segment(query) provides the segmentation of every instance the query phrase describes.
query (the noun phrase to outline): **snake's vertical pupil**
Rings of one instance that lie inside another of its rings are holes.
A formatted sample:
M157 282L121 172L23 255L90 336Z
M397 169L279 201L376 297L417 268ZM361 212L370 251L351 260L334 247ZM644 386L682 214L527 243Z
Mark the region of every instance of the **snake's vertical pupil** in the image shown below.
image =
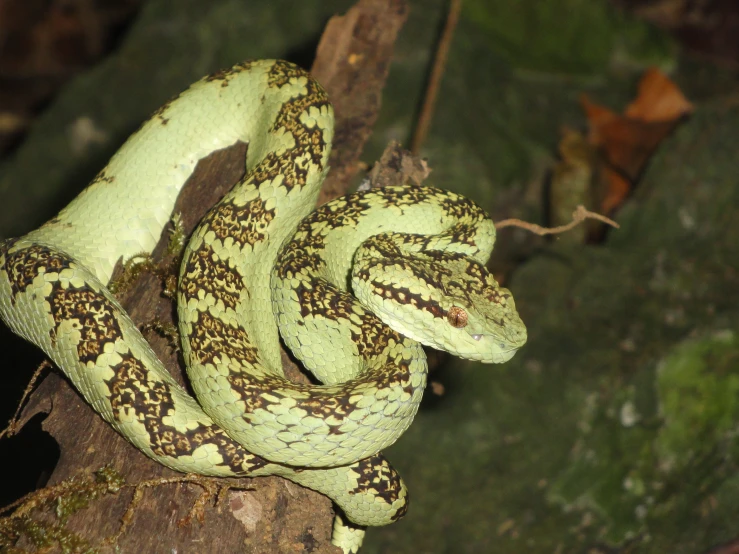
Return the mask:
M465 310L456 306L452 306L447 313L447 318L449 322L453 327L458 328L464 328L467 324L468 316Z

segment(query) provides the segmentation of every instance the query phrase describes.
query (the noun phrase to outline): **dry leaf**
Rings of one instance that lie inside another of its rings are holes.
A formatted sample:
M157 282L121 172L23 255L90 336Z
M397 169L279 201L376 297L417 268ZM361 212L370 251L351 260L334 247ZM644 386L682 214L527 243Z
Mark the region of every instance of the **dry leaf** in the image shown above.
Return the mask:
M637 119L647 122L658 122L673 121L693 111L693 106L685 97L676 85L664 74L656 68L649 68L640 81L636 100L627 107L624 115L629 118Z
M604 162L600 177L607 190L601 195L600 210L606 214L610 213L621 205L635 184L658 145L670 134L680 119L693 110L692 106L673 82L657 69L653 68L645 73L639 84L637 97L627 108L623 116L588 100L584 94L581 98L581 103L589 123L589 142L601 152Z

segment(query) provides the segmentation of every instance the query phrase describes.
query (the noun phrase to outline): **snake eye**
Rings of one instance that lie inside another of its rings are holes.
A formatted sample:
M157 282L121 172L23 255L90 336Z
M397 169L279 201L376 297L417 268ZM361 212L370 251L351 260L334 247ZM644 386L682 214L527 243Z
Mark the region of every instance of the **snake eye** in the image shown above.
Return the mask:
M453 327L458 328L464 328L467 324L468 316L465 310L456 306L452 306L447 313L447 320Z

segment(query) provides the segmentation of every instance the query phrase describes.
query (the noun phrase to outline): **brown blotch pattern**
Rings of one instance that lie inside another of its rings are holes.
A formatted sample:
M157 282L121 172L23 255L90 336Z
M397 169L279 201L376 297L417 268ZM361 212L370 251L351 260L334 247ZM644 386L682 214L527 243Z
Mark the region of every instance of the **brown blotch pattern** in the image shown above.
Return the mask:
M239 475L266 466L269 462L247 451L217 427L202 425L195 429L182 433L162 423L162 418L173 414L175 409L170 386L160 379L152 378L142 362L128 352L121 355L121 362L112 367L114 374L108 382L111 393L110 400L114 418L119 419L122 413L133 413L147 430L153 455L179 457L192 454L195 449L205 444L215 444L227 467ZM112 301L87 285L75 287L52 280L52 289L48 299L51 315L55 322L54 334L63 321L71 321L82 336L76 348L81 363L95 362L108 343L114 342L123 336L117 319L118 309ZM4 266L9 276L14 295L24 291L37 275L61 271L72 266L71 260L64 255L38 245L31 246L8 255L7 251L17 241L6 241L0 251L5 258Z
M227 375L227 379L231 387L231 391L237 393L245 404L245 413L252 413L261 409L267 409L272 405L272 401L265 400L261 395L266 390L265 387L278 387L281 383L270 376L231 372ZM270 395L280 397L280 395L270 391Z
M341 433L339 429L348 415L357 408L350 400L356 391L370 384L379 388L401 388L405 392L412 395L415 389L411 383L410 360L401 360L396 370L386 366L381 369L369 371L361 377L328 393L324 390L297 383L289 383L291 390L303 394L302 398L295 398L294 394L286 395L280 390L286 386L284 380L269 375L241 374L231 373L227 378L234 393L238 394L245 407L245 413L252 413L258 410L267 410L275 404L274 398L280 399L288 397L295 401L295 408L304 411L310 416L322 419L330 418L336 421L328 433L335 434ZM262 396L267 389L272 399L268 400ZM289 432L291 425L285 425L285 429Z
M362 494L370 492L375 494L389 505L398 499L403 488L401 479L398 473L379 455L376 455L357 462L352 468L358 475L358 482L357 487L351 490L349 494ZM406 514L408 507L408 497L406 491L406 499L404 503L391 518L396 522Z
M102 182L107 183L111 183L115 181L115 176L111 176L107 175L106 171L107 167L98 172L91 182L93 184Z
M448 314L438 303L430 298L426 298L419 294L413 292L408 288L397 286L393 286L389 287L384 283L371 279L370 283L376 294L385 298L393 299L396 303L403 304L409 304L418 309L426 311L430 313L436 318L445 318Z
M411 395L416 391L411 381L411 370L410 368L411 360L403 358L393 362L394 367L392 371L388 371L384 370L380 372L372 377L373 381L377 383L378 388L402 388L405 393Z
M310 163L319 170L323 169L323 155L327 146L322 129L304 125L300 120L301 115L312 107L330 109L330 104L327 95L320 85L305 71L284 61L276 61L268 73L268 82L270 87L279 88L297 79L305 79L306 93L294 97L283 103L272 127L271 131L276 132L281 129L293 136L296 147L287 150L280 155L270 152L252 171L250 179L257 184L274 179L279 175L283 175L282 185L289 191L296 187L303 187L306 183Z
M205 77L204 80L208 82L222 81L221 86L224 87L228 86L228 81L234 76L242 72L250 69L253 65L253 61L245 61L228 68L219 70Z
M23 293L38 275L42 273L58 273L70 267L72 263L70 259L55 252L48 248L37 245L30 246L9 254L6 253L18 240L14 240L5 242L2 251L5 255L5 266L11 286L11 295L13 299L18 293Z
M251 343L245 330L240 327L233 327L223 322L206 311L198 313L198 321L192 325L192 332L188 339L192 351L199 364L214 364L222 360L222 356L226 355L231 360L235 360L244 365L254 366L259 363L258 353L256 348Z
M184 93L177 93L164 102L164 103L151 113L150 117L142 123L135 133L130 136L133 136L141 130L149 121L155 119L159 119L164 125L169 120L162 115L169 109L170 105L178 99Z
M220 429L213 425L208 426L202 425L195 429L181 432L162 423L163 418L174 413L174 404L169 385L159 380L150 380L148 371L141 361L129 354L122 356L121 362L113 367L114 377L108 382L111 393L110 400L115 418L119 420L124 413L133 413L138 421L144 425L148 434L152 452L158 456L180 457L192 454L194 450L206 444L215 444L225 463L232 471L241 474L264 467L269 462L247 451L231 439Z
M487 216L481 208L466 198L447 191L425 187L386 187L375 190L382 191L381 200L385 205L401 207L414 204L425 203L434 203L440 206L443 211L460 220L466 219L474 221L485 219Z
M414 205L420 203L435 203L455 217L464 220L445 232L455 242L475 246L475 224L488 217L481 208L467 199L447 191L426 188L402 187L385 187L358 193L332 201L319 207L300 223L293 239L283 247L277 267L278 275L283 279L291 278L305 271L309 273L317 271L324 265L320 254L324 247L326 234L335 229L356 226L363 213L372 207L400 207ZM436 240L438 236L420 235L402 235L402 243L422 248ZM399 252L398 247L392 241L387 241L387 250L383 255L392 256ZM438 255L430 250L427 254L430 259ZM461 254L443 253L448 256L462 256Z
M242 206L238 206L229 199L219 204L208 213L201 225L214 232L217 238L224 242L230 236L237 245L253 245L264 241L268 238L267 229L275 216L275 210L267 208L264 200L260 197L256 197Z
M197 300L199 296L199 291L203 291L206 297L210 294L214 298L223 302L225 308L235 309L239 301L240 295L240 290L244 288L243 281L240 274L229 265L228 261L218 257L210 246L205 245L188 259L183 271L180 282L179 289L185 303L191 299Z
M364 310L350 293L340 290L323 279L315 279L309 285L305 282L301 282L296 289L302 317L322 317L334 321L343 320L352 326L351 335L357 346L359 355L366 360L379 356L383 353L392 341L399 343L403 341L403 337L385 325L373 314ZM352 315L361 315L361 324L357 330L354 323L348 321ZM354 305L359 308L358 314L354 309Z
M357 407L348 401L351 395L351 389L347 388L335 397L331 398L327 398L318 396L299 402L297 406L305 410L309 415L314 417L323 419L330 418L337 420L336 424L332 426L336 431L330 434L337 434L341 432L337 430L342 424L345 419Z
M321 254L324 247L323 235L315 234L302 235L299 240L293 240L286 244L281 253L276 263L275 269L279 277L284 280L293 278L307 272L316 272L325 266L325 261Z
M81 336L77 346L77 355L81 362L85 364L89 362L94 364L100 355L104 353L106 344L113 344L123 336L116 315L117 309L100 293L86 286L78 288L72 287L63 287L59 282L55 282L51 293L48 297L52 316L56 324L54 335L58 332L59 325L64 321L71 321L76 329L80 332Z
M286 385L285 380L268 375L240 374L231 373L227 378L232 387L232 391L238 394L245 405L245 413L252 413L258 410L267 410L275 404L274 400L268 400L263 397L265 390L269 390L270 396L280 399L285 398L280 389ZM290 383L290 388L301 393L305 396L296 400L295 408L305 410L309 415L323 419L331 416L338 420L342 421L354 407L348 400L351 395L351 387L343 388L338 394L329 396L319 389L315 389L310 386L297 383ZM290 425L284 427L289 431Z
M324 223L330 228L337 228L346 226L353 227L357 225L362 215L372 205L366 197L356 197L352 195L324 205L318 208L311 217L310 221L305 223L302 227L308 227L317 223Z
M106 345L115 343L122 335L116 316L117 308L101 293L86 285L75 287L57 280L51 282L51 291L48 297L50 313L56 325L51 331L51 340L55 342L60 325L69 320L80 333L80 339L76 346L78 357L83 364L94 363L104 351ZM10 281L13 296L25 291L37 275L57 273L72 267L72 260L64 255L42 246L34 245L7 256L5 265Z
M367 313L363 319L358 331L352 327L351 333L352 339L356 345L360 356L366 359L370 359L374 357L379 356L389 347L394 343L397 344L406 340L401 335L382 323L374 314Z

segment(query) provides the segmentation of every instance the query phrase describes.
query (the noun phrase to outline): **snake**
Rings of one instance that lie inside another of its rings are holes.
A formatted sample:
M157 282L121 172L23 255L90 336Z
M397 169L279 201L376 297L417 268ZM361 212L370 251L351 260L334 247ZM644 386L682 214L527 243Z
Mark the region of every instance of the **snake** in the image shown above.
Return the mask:
M505 363L526 342L526 331L510 292L500 286L485 266L495 243L495 225L482 208L458 194L428 186L390 186L349 194L314 209L328 166L334 127L333 108L324 89L307 71L283 60L257 60L238 64L203 78L155 111L116 153L90 184L54 218L22 237L0 241L0 317L10 330L41 348L98 414L145 455L176 471L218 477L278 475L330 497L337 506L332 541L346 553L358 551L367 527L390 524L407 513L408 491L399 474L380 453L408 428L418 409L428 374L422 344L486 363ZM179 335L189 380L197 400L172 377L108 287L116 268L125 261L152 251L172 219L176 199L201 158L240 142L246 143L245 176L204 216L183 250L177 293ZM280 357L280 337L315 378L309 385L286 379Z

